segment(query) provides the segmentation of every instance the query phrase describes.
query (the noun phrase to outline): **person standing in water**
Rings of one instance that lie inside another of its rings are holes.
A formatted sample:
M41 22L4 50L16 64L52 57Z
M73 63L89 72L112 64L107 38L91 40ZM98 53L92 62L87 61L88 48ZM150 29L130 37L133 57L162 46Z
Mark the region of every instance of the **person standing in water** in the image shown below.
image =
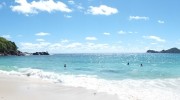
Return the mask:
M143 64L139 65L142 67L143 67Z
M64 64L64 69L66 69L66 64Z

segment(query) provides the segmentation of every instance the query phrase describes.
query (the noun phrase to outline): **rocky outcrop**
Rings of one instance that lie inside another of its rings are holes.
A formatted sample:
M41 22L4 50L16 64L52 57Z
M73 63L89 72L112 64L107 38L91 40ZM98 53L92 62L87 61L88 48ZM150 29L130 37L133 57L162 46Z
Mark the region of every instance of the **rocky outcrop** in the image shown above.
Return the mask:
M32 55L49 55L49 53L47 52L34 52L36 53L32 53Z
M49 53L47 52L37 52L33 53L23 52L19 51L17 46L16 46L15 42L10 41L2 37L0 37L0 56L19 56L34 55L49 55Z
M167 50L158 51L152 50L147 50L147 53L180 53L180 49L176 48L171 48Z
M15 55L19 56L23 53L20 51L16 49L18 48L15 43L6 39L2 37L0 37L0 55L2 56Z

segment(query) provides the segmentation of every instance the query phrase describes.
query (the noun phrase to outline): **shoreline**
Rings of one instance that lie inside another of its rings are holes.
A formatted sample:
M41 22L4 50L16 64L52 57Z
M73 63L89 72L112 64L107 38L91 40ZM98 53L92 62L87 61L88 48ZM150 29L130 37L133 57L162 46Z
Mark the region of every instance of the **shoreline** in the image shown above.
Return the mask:
M75 100L179 100L180 86L179 88L180 79L178 78L168 79L164 79L142 80L135 80L129 79L125 80L113 81L110 82L106 80L91 78L90 79L85 77L75 77L63 76L61 77L62 81L55 80L51 80L44 78L42 77L44 77L42 73L36 74L41 76L38 77L34 76L30 77L32 76L27 73L21 74L23 73L0 71L0 100L14 100L14 98L17 98L17 100L33 100L31 99L40 100ZM44 73L45 77L50 78L48 77L53 78L50 74ZM98 80L99 84L96 84ZM55 76L56 78L56 73Z
M63 85L50 82L48 82L44 80L33 78L29 78L24 76L22 77L10 75L0 74L0 100L14 100L15 97L18 100L58 100L62 99L60 100L118 100L118 96L116 95L112 95L105 93L100 93L94 90L88 90L84 88L79 87L75 87L63 86Z

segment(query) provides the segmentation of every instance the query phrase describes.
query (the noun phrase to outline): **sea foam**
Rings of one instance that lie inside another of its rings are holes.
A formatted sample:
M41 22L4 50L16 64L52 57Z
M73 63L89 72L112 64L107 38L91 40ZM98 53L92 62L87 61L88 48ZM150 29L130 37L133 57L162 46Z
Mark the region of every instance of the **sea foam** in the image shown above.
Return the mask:
M26 68L22 68L17 71L0 71L0 74L14 75L19 76L26 76L30 78L38 78L56 83L61 84L65 86L82 87L89 89L96 90L98 94L98 92L105 92L109 94L116 95L118 96L120 100L180 100L180 88L179 83L180 85L180 80L179 78L167 79L141 79L135 80L131 79L113 80L108 80L97 77L99 76L91 75L81 75L65 74L50 72L46 72L42 70L36 69Z

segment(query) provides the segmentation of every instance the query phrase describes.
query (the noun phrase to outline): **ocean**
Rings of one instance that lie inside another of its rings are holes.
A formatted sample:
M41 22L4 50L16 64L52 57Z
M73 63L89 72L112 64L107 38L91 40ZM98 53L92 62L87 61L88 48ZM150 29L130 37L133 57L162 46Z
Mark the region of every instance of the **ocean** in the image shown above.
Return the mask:
M61 84L65 86L80 87L86 88L88 89L97 90L97 92L105 92L109 94L117 95L120 100L180 100L180 54L157 54L141 53L135 54L137 53L113 54L87 54L55 54L47 56L0 56L0 73L2 74L15 75L20 77L23 76L27 76L27 78L39 78L44 80L53 82L55 84ZM66 64L66 67L63 65Z

